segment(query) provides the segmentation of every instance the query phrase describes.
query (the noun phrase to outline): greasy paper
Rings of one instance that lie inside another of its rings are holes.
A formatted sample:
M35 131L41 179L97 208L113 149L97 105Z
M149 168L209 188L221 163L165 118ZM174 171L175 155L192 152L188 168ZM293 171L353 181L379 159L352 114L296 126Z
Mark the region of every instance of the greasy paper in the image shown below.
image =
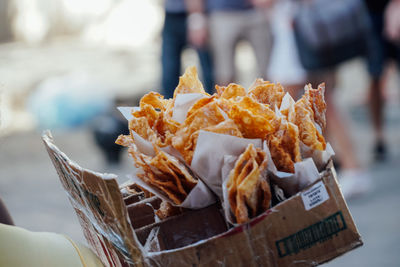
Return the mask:
M245 151L249 143L253 143L255 147L261 148L262 144L261 139L248 139L222 134L204 131L200 131L198 138L191 165L191 169L196 172L211 190L222 200L222 180L221 171L223 167L224 156L238 156Z

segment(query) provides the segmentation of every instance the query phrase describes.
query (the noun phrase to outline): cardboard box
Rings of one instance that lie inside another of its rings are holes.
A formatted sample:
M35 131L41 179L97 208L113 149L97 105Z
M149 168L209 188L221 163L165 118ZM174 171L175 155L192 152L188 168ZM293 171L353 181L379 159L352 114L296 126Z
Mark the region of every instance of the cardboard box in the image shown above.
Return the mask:
M106 266L280 266L314 266L330 260L363 244L361 238L339 188L332 162L328 165L321 178L307 188L245 224L233 228L224 233L178 249L145 253L133 230L123 198L114 176L101 174L82 168L73 162L53 144L52 136L48 133L42 136L50 157L57 171L62 184L76 212L88 243Z

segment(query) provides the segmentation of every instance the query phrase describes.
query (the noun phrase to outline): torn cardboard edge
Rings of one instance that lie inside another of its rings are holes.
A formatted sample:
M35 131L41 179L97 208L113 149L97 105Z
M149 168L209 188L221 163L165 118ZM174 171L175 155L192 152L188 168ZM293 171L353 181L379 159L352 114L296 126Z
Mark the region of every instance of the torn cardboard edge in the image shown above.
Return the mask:
M335 172L331 162L327 167L321 178L307 188L255 218L248 223L232 228L224 233L181 248L157 252L145 253L133 230L122 195L114 176L104 175L83 169L73 162L54 145L51 135L48 131L43 136L43 140L65 190L77 214L88 243L106 266L126 266L130 264L136 266L174 266L178 264L193 265L210 265L222 263L228 266L287 266L300 262L307 266L313 266L330 260L350 250L362 245L360 236L338 186ZM310 210L306 211L301 194L305 192L321 181L329 197L318 205L314 205Z

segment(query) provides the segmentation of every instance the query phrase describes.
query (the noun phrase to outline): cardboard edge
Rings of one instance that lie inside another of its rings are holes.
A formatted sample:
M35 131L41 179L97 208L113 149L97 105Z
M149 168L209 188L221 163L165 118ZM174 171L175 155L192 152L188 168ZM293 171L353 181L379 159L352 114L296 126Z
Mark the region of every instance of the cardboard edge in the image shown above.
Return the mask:
M81 205L67 189L62 179L57 167L57 164L54 159L55 155L59 155L67 165L74 169L79 171L84 177L84 172L102 181L106 190L108 191L108 195L113 197L113 202L116 201L119 203L124 203L118 184L115 178L118 177L114 174L103 174L86 169L81 167L76 163L71 160L54 144L54 140L50 131L45 131L42 135L42 139L53 164L56 167L57 173L62 184L67 193L69 199L73 205L82 206L78 209L82 211L88 208ZM135 266L143 266L143 255L144 255L142 247L137 238L129 220L128 212L125 205L119 205L126 209L120 213L126 216L124 216L119 219L119 224L125 227L120 231L123 235L121 237L130 255L129 263ZM95 231L106 239L112 244L112 240L109 240L106 236L102 234L102 230L99 230L94 226ZM93 226L97 225L97 223L90 220L90 216L86 216L90 221ZM117 250L122 256L125 254ZM116 206L114 202L113 204L114 208ZM114 194L110 194L111 190ZM114 245L112 249L115 249Z

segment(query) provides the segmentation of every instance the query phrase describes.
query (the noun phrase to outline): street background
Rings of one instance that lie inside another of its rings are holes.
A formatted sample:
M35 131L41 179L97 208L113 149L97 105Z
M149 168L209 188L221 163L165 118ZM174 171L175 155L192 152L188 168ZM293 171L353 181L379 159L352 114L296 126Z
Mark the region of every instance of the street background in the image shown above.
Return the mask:
M8 207L16 225L35 231L47 231L65 234L77 241L85 242L79 223L64 192L41 140L41 132L47 125L51 129L56 143L67 155L81 166L95 171L117 173L119 182L124 182L132 167L132 162L124 150L121 166L108 167L99 148L95 145L90 124L77 127L60 127L50 115L57 112L54 107L58 102L44 93L52 85L58 90L72 84L79 88L86 88L91 94L79 96L83 98L98 97L98 103L104 103L103 107L115 109L113 98L124 99L126 103L134 105L143 93L160 89L160 31L162 20L162 1L120 1L118 6L111 1L102 0L96 14L92 9L92 19L86 22L79 18L87 17L83 11L74 13L77 9L72 3L80 1L70 1L71 16L77 17L77 24L71 29L62 28L67 35L53 34L56 30L48 26L54 17L46 16L47 20L33 19L40 31L19 30L12 40L0 44L0 196ZM374 163L372 159L372 130L367 105L368 97L367 93L368 79L363 59L356 59L341 66L338 73L338 84L335 94L342 113L348 116L347 122L358 157L372 178L373 186L369 193L348 201L348 205L364 241L365 245L338 258L324 266L399 266L400 256L400 90L398 73L393 67L389 70L385 94L387 102L385 111L386 135L389 146L389 159L382 163ZM247 44L239 45L236 61L239 71L240 84L248 87L254 79L255 58ZM196 54L189 49L183 56L185 66L198 65ZM137 15L137 21L126 15L125 10L130 8ZM23 6L31 1L9 1ZM148 23L146 28L128 26L139 24ZM114 32L112 27L118 28L120 32ZM63 25L61 20L57 25Z

